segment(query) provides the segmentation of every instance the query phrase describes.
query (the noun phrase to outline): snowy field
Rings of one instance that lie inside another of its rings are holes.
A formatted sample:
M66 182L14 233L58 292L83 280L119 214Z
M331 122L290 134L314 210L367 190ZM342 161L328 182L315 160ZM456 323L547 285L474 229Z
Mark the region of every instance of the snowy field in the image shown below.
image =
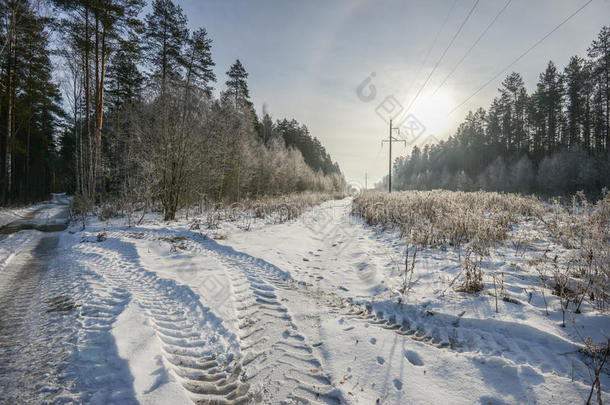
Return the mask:
M406 237L398 229L367 225L362 218L352 215L353 198L324 202L288 222L242 215L183 215L174 223L149 214L140 225L129 227L125 218L91 219L84 231L75 222L55 240L54 254L36 256L45 234L36 230L16 232L0 240L3 264L0 273L1 325L0 403L58 402L179 404L196 402L206 404L264 403L383 404L444 404L585 403L591 389L592 358L582 353L586 336L602 344L610 333L610 315L589 298L583 299L580 311L566 310L566 327L562 327L562 296L555 294L551 267L546 279L538 266L547 255L563 265L575 251L554 240L532 219L509 226L508 237L480 259L482 290L472 293L461 291L467 246L420 249L405 273ZM13 291L19 282L12 273L38 257L37 267L47 269L31 282L37 290ZM601 374L602 400L610 400L610 379L606 368ZM50 204L36 215L49 215ZM12 322L18 326L4 330ZM412 245L407 254L413 259Z

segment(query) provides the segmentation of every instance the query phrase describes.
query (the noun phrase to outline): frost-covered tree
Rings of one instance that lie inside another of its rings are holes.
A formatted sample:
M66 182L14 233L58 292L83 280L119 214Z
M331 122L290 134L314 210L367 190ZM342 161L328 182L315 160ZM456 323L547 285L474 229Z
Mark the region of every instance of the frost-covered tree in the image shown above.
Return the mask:
M422 148L414 148L410 156L397 158L394 167L396 189L431 189L437 187L460 189L468 186L467 178L483 189L551 194L571 193L580 189L599 195L603 187L610 186L610 157L608 151L608 93L610 57L610 30L604 26L589 49L586 58L572 57L562 74L552 61L548 63L531 95L527 94L522 77L514 72L507 76L487 111L482 109L468 113L454 135L435 145L427 145Z
M596 78L594 99L596 114L595 137L598 150L604 150L608 155L610 152L610 27L604 26L597 37L588 49L588 55L591 59L592 73Z
M116 199L129 217L136 210L158 209L171 221L179 209L203 201L233 201L305 190L338 191L344 184L342 175L318 139L302 124L296 124L296 139L286 139L267 113L259 123L250 98L246 70L238 59L227 72L227 87L217 99L212 92L215 80L212 41L203 27L189 32L186 17L181 8L172 0L153 0L149 13L143 21L138 17L143 0L54 0L61 29L56 32L63 46L58 53L61 58L61 79L69 115L61 111L58 88L54 84L47 29L52 21L37 15L28 0L0 4L0 33L8 51L0 54L1 78L0 140L2 203L44 197L54 183L78 195L88 207L93 202ZM57 161L55 139L60 142Z

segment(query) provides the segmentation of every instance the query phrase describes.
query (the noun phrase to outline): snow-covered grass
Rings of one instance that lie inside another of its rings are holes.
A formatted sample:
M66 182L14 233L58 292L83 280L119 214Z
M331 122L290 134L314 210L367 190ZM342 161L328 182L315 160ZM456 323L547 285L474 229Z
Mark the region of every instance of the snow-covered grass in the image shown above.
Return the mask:
M205 221L208 226L216 226L219 222L226 221L235 222L239 221L243 222L247 230L249 230L253 218L260 219L270 220L275 223L281 223L295 219L304 213L308 209L325 201L344 198L346 196L342 193L310 192L304 192L272 197L264 197L256 199L248 199L235 203L228 204L224 203L211 204L205 209L201 206L200 213L205 213Z
M390 228L406 242L402 265L395 266L402 275L392 299L405 303L426 297L426 306L445 312L450 295L478 308L474 310L460 305L458 320L470 312L478 313L475 317L489 324L490 316L544 330L565 339L587 355L584 361L591 372L595 371L594 363L603 360L610 341L610 317L607 312L610 287L610 193L605 190L602 198L594 204L588 203L581 193L573 197L571 206L557 202L545 203L535 198L517 195L480 192L471 193L440 191L392 193L368 192L355 198L352 213L379 229ZM449 266L437 264L429 258L439 255L449 258L457 256ZM480 311L481 306L492 309L493 313ZM598 348L595 356L587 347ZM584 377L586 368L581 370ZM423 280L433 280L432 284Z
M426 192L402 192L391 194L376 192L367 192L355 198L352 212L370 225L399 229L408 246L414 252L405 254L405 273L413 272L417 249L455 249L459 252L465 249L465 257L461 260L465 279L462 290L480 291L482 273L481 264L493 249L511 247L515 250L515 254L527 258L527 263L539 273L542 284L549 276L555 293L563 300L565 309L574 303L574 312L580 313L582 304L586 301L602 310L607 307L610 284L610 192L604 190L603 197L594 204L589 204L581 192L572 198L572 205L563 205L556 201L551 204L545 203L532 196L526 197L515 194L504 194L484 192L465 193L438 190ZM534 243L548 240L548 246L540 254ZM497 282L503 274L492 273L497 297Z
M369 225L380 225L386 227L395 227L401 230L404 235L420 246L443 249L449 246L460 248L466 242L477 242L482 248L504 241L513 225L519 220L540 214L543 208L537 199L513 194L503 194L487 192L456 192L436 190L430 191L396 192L392 194L372 191L363 193L355 198L353 214L361 216Z

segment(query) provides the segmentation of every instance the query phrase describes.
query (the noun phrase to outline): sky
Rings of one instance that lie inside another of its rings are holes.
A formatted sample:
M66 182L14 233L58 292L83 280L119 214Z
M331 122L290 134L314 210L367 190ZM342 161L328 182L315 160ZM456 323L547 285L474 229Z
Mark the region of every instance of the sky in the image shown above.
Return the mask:
M388 173L388 145L381 142L389 133L389 118L400 128L393 137L407 142L393 144L393 157L407 155L413 146L444 139L453 134L469 110L488 107L505 77L512 71L521 72L529 92L534 89L539 76L550 59L562 70L572 55L585 56L588 47L604 24L610 24L610 0L594 0L513 66L456 110L452 110L585 3L587 0L512 0L490 28L446 82L440 86L452 69L506 4L508 0L441 0L435 1L375 0L318 0L296 1L274 0L178 0L189 20L189 28L205 27L213 41L212 51L218 83L217 90L223 89L227 70L236 59L240 59L249 74L248 82L252 100L260 116L264 107L274 119L293 118L306 125L339 164L347 180L356 186L364 187L366 172L368 188Z

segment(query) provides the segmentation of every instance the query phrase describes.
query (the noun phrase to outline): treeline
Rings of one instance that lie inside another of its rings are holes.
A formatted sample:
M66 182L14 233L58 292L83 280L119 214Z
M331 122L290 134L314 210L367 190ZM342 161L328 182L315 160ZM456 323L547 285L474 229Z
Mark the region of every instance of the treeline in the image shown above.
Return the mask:
M24 202L29 200L42 198L51 190L55 175L55 147L54 136L62 115L59 87L52 82L52 69L47 27L51 24L50 20L39 15L30 3L25 1L2 1L0 5L0 205L12 202Z
M317 138L312 138L307 127L300 124L294 119L290 120L284 119L273 124L271 117L266 113L263 118L259 133L266 144L271 140L276 139L282 139L287 147L297 148L302 154L306 163L315 170L321 170L324 174L341 173L337 163L333 162L330 156Z
M436 145L427 145L423 148L414 148L410 156L396 159L394 166L394 182L396 189L431 189L513 191L551 195L570 194L582 189L595 195L610 184L610 29L604 26L598 36L592 43L585 59L574 55L561 73L551 60L541 75L533 94L527 94L522 77L517 73L510 74L503 82L497 96L487 111L481 108L469 113L454 135Z
M21 200L33 200L52 190L74 192L85 205L116 199L132 209L161 208L167 219L172 219L179 208L202 200L229 201L301 191L331 191L343 189L344 181L339 169L317 139L312 137L306 127L294 121L278 120L274 123L268 113L259 121L250 98L246 70L239 60L229 67L218 97L214 96L217 79L213 69L212 42L204 28L189 31L184 11L171 0L153 0L148 15L140 19L144 0L53 0L45 3L57 17L53 20L40 18L42 34L47 40L37 44L48 58L42 63L51 74L49 35L55 32L61 84L66 111L56 108L51 112L53 120L47 127L49 147L42 159L50 169L44 175L54 177L43 185L22 194ZM8 12L37 14L32 1L4 2ZM9 193L4 203L17 200L13 183L5 182L2 188ZM57 89L47 77L48 87L55 89L53 106L58 107L59 98ZM15 157L19 150L8 142L7 156ZM6 170L13 178L22 179L27 177ZM15 24L15 31L22 31L22 25ZM17 11L14 3L22 4Z

